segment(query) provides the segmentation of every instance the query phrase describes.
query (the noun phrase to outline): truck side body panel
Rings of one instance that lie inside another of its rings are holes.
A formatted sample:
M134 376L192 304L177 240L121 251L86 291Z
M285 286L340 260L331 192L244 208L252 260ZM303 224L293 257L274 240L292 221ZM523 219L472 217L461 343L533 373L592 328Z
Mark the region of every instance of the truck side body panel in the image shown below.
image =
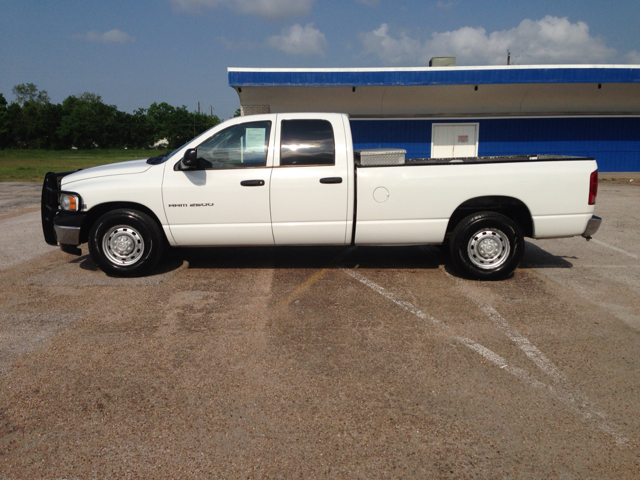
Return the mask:
M130 171L111 169L114 173L104 176L91 176L92 169L83 170L63 178L63 183L65 190L78 191L81 195L85 206L84 210L88 211L105 204L114 203L125 203L142 205L150 210L162 224L167 224L163 203L161 186L164 170L163 166L155 166L147 165L144 160L124 162L122 164L130 164ZM97 172L104 167L96 167Z
M488 196L502 196L519 200L527 206L533 218L535 238L568 237L582 234L594 210L594 205L588 205L589 176L597 168L594 160L470 164L454 163L443 165L410 165L387 167L358 167L356 244L443 243L449 220L454 211L467 200Z

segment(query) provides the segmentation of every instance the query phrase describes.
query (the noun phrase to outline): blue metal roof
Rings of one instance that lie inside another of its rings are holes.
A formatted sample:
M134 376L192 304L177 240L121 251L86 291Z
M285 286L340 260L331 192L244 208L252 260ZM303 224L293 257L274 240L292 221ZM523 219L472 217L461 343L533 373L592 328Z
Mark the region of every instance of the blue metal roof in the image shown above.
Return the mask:
M233 87L254 86L293 86L316 87L341 86L401 86L424 85L467 85L490 84L522 84L599 83L640 83L640 67L636 66L541 66L461 67L382 69L244 69L228 68L228 84Z

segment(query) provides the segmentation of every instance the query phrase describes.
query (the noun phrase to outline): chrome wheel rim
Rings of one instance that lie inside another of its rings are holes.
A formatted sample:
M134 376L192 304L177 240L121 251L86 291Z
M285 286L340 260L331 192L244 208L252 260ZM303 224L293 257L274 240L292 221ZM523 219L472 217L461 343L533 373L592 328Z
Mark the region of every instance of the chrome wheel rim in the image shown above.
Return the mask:
M467 248L468 257L473 264L480 269L487 270L497 269L507 261L510 253L510 245L509 240L505 233L497 229L488 228L478 231L470 238Z
M109 229L107 233L104 235L102 244L104 254L113 264L127 266L135 264L141 259L144 251L144 242L142 237L138 231L129 226L119 225Z

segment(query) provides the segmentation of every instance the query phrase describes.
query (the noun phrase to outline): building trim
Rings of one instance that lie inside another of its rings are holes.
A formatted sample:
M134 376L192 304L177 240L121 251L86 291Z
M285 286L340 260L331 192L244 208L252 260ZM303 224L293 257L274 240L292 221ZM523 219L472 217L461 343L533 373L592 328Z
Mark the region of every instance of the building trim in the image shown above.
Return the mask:
M304 86L308 87L367 86L463 85L502 84L620 83L640 83L640 66L632 65L537 65L529 66L438 67L346 69L314 69L228 68L229 85L233 87L256 86Z
M373 117L369 116L365 117L350 116L351 119L359 121L388 121L419 120L448 121L464 121L468 122L469 119L480 120L490 120L529 119L563 119L586 118L640 118L639 114L623 114L619 115L613 114L590 114L568 115L561 114L557 115L520 115L516 114L512 115L499 115L493 116L484 114L480 115L468 114L461 114L454 116L439 116L435 115L421 116L382 117Z

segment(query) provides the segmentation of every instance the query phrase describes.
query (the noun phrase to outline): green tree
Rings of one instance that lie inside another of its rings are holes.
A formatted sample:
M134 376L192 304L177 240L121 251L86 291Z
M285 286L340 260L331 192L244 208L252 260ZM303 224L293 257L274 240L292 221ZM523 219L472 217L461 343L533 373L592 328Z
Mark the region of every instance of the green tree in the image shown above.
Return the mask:
M64 148L57 133L57 129L61 122L63 114L62 106L59 104L48 103L38 110L39 120L38 118L39 129L37 132L37 139L33 148L48 149L57 149Z
M173 114L169 119L169 123L168 127L170 132L169 141L169 149L173 150L185 143L196 135L196 129L194 119L185 106L173 108Z
M191 114L194 116L195 132L196 132L194 136L199 134L216 125L222 121L215 115L207 115L203 113L197 113L195 112Z
M12 89L17 101L12 103L7 109L10 125L10 144L23 148L55 148L58 144L56 129L60 121L61 111L58 105L51 104L50 99L46 91L39 91L36 85L31 83L17 85Z
M217 116L187 111L186 106L174 107L165 102L152 104L148 109L141 108L131 113L119 111L115 105L106 105L98 94L86 92L78 96L69 96L60 104L52 104L47 91L41 90L33 83L18 84L11 90L17 100L8 105L4 96L0 93L0 147L39 148L122 148L126 146L145 149L159 140L166 139L170 148L175 148L220 122Z
M155 143L161 140L167 139L169 149L174 149L211 127L220 123L220 119L216 116L210 116L203 113L189 112L186 106L174 107L164 102L160 103L153 103L147 111L148 123L151 130L151 144Z
M120 130L118 122L122 120L122 116L118 117L118 111L115 106L103 104L101 96L86 92L78 97L72 96L66 98L62 105L63 115L57 132L63 144L68 148L74 146L80 149L101 148L119 148L123 147Z
M40 91L34 83L27 83L25 84L20 84L13 87L12 92L16 98L16 102L22 107L26 102L33 102L41 105L50 103L50 98L48 94L45 90Z
M9 120L9 114L7 108L7 102L3 94L0 92L0 149L3 149L9 147L11 143L11 124Z
M158 103L154 102L147 111L147 119L151 134L151 144L165 140L171 145L175 134L173 124L176 116L174 107L165 102Z
M147 110L143 108L139 108L133 112L133 114L126 113L122 123L126 126L126 130L123 134L124 144L125 145L131 148L147 148L154 143L153 131L147 115Z

